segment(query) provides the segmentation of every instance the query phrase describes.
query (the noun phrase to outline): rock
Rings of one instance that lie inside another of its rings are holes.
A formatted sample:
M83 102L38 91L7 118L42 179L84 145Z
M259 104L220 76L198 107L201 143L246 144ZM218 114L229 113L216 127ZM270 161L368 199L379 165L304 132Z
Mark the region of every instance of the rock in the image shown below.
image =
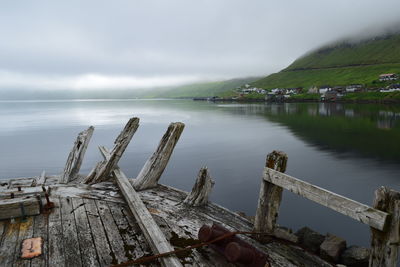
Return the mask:
M273 234L275 237L289 241L293 243L298 243L298 239L299 239L297 235L293 234L291 229L285 227L279 226L277 226L274 230Z
M332 235L328 234L323 242L320 246L320 254L321 258L337 263L339 262L341 254L346 248L346 240L343 239L334 235Z
M298 238L298 242L306 248L310 250L315 253L319 252L320 245L321 245L325 238L325 236L307 227L303 227L294 234L299 237Z
M356 246L351 246L345 250L341 257L342 259L342 263L350 267L368 267L369 263L370 249Z

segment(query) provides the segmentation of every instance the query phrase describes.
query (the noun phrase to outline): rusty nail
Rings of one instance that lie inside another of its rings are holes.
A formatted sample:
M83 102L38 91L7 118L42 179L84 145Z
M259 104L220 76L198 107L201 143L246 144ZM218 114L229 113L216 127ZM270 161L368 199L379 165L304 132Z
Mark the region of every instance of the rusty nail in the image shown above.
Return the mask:
M14 193L11 193L10 196L13 200L14 197Z
M46 189L43 185L42 188L43 192L46 192Z
M21 191L21 186L19 186L17 187L18 191Z

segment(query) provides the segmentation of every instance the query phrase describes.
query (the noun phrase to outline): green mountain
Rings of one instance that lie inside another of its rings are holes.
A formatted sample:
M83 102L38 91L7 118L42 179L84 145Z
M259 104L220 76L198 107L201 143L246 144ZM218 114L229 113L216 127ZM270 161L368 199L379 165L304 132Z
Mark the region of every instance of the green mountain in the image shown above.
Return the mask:
M364 84L370 87L379 86L378 75L384 73L400 73L400 34L391 34L360 41L343 41L328 45L316 50L301 57L295 61L289 66L281 71L270 75L253 83L252 85L263 88L269 89L279 87L300 87L307 88L327 84L331 85Z
M217 96L224 97L236 95L235 90L236 88L245 84L251 83L259 79L259 77L251 77L249 78L240 78L222 81L210 82L206 82L186 85L170 88L156 89L148 92L142 97L155 98L180 98L203 97Z

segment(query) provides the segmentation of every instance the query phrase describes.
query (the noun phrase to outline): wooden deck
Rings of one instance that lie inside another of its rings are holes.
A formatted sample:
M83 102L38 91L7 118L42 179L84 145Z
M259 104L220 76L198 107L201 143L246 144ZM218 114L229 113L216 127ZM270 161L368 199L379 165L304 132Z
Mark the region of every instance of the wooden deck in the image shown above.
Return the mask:
M49 175L46 179L45 187L50 189L50 199L55 205L51 212L29 217L24 222L20 218L0 221L0 266L109 266L151 255L153 255L139 227L116 186L109 182L102 183L91 186L80 184L57 184L58 177ZM200 227L204 224L218 223L231 230L251 231L252 225L249 221L242 217L217 205L211 203L204 207L188 207L182 203L188 193L160 185L155 188L138 192L141 198L171 244L177 249L198 243L197 234ZM271 266L332 266L299 248L273 242L262 245L247 237L242 237L268 254ZM203 247L177 256L184 266L236 266L227 262L225 258L207 247ZM23 240L32 237L42 237L44 242L42 255L30 260L24 260L20 258L21 244ZM32 183L33 179L14 179L11 183L11 188L7 189L9 183L3 183L0 189L6 192L17 190L16 186L22 186L22 191L34 191L39 188ZM149 266L159 266L158 260L152 262Z

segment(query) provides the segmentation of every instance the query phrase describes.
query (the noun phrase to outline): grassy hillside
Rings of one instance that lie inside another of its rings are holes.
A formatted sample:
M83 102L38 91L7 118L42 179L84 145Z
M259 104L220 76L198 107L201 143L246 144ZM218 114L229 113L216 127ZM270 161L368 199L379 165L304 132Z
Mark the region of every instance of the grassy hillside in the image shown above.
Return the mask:
M400 34L396 34L355 43L347 42L343 42L333 45L324 47L306 55L298 59L285 69L280 72L268 76L253 83L256 86L268 89L278 87L302 87L307 88L326 84L335 85L344 85L354 83L366 84L368 86L380 85L377 81L379 74L386 73L400 73Z
M167 89L161 89L152 91L147 93L144 97L155 98L168 98L203 97L216 96L225 97L229 96L236 95L234 91L237 87L244 85L244 84L253 82L260 78L250 78L234 79L223 81L202 83L186 85Z

